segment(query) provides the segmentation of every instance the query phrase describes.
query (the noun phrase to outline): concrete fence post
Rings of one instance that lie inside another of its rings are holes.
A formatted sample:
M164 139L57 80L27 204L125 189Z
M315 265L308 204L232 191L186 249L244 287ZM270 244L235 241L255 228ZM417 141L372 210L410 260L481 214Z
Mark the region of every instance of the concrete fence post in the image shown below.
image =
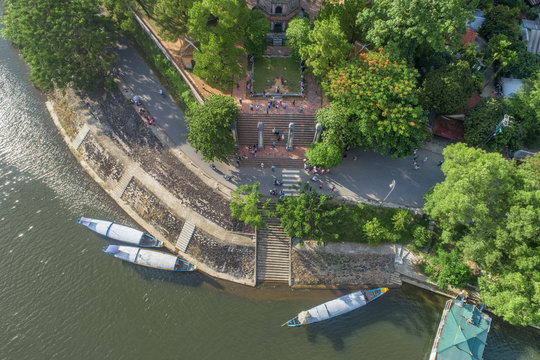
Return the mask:
M262 122L258 122L258 150L264 150L264 123Z
M293 149L294 130L294 123L290 122L292 123L289 123L289 127L288 138L286 148L287 151L292 151Z
M319 123L317 123L315 127L315 132L313 140L314 143L320 141L320 139L322 131L322 125Z

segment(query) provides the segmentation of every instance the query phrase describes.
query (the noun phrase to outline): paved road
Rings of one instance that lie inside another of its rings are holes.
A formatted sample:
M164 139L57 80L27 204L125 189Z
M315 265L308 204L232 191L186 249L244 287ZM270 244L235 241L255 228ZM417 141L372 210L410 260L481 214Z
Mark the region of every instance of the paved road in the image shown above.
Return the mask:
M405 159L395 159L372 152L358 149L349 152L341 165L334 169L330 173L319 177L324 187L319 190L319 183L310 182L313 188L328 194L333 194L358 199L370 199L378 202L388 194L392 180L396 181L395 189L385 202L416 207L421 207L423 203L422 196L436 183L442 181L444 177L437 164L442 158L440 151L442 147L438 141L418 151L418 162L421 169L415 170L412 165L412 156ZM238 185L257 181L261 183L261 192L266 195L274 187L274 179L283 179L288 184L300 179L305 182L309 182L312 175L302 170L294 169L277 169L273 172L270 168L261 169L237 168L220 163L216 165L217 171L212 170L208 164L203 161L200 153L196 153L187 142L187 129L184 119L184 113L169 96L159 96L159 90L164 88L134 48L122 40L117 50L119 61L120 78L130 89L129 96L139 95L147 108L156 120L156 125L162 128L178 148L209 175L216 178L220 183L233 188ZM226 181L223 175L231 176L231 181ZM421 162L426 156L428 161ZM335 192L330 191L335 185Z

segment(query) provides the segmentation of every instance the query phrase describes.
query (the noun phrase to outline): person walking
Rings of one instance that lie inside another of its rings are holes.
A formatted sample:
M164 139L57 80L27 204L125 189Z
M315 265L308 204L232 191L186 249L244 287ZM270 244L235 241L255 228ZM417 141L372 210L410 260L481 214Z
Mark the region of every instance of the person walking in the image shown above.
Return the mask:
M261 162L260 167L261 165L261 169L264 169L264 163Z

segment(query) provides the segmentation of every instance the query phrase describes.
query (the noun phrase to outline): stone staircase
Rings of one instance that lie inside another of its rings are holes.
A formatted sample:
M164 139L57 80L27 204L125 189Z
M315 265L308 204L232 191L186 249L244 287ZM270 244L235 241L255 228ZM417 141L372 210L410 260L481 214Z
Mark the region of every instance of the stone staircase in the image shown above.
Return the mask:
M259 114L253 112L241 113L239 117L237 127L239 135L239 141L240 145L252 145L257 143L258 139L258 122L264 122L264 141L265 147L270 146L276 138L273 132L274 128L280 131L278 132L285 135L285 141L280 141L276 143L283 146L287 140L288 136L289 123L293 122L295 125L294 146L307 146L312 143L315 132L315 119L313 115L299 114ZM291 101L287 101L288 105L291 106Z
M289 168L294 169L303 167L303 160L298 158L272 158L261 156L261 152L258 152L257 157L255 158L242 159L240 163L240 167L260 167L261 162L265 164L265 168L269 169L271 166L275 166L277 168Z
M192 224L188 222L185 222L181 232L177 240L175 247L179 250L183 252L186 252L187 248L195 230L195 225Z
M290 257L291 245L290 238L283 232L278 218L264 218L268 225L268 229L257 229L257 260L256 264L257 278L257 283L274 284L282 285L286 284L290 285L291 268Z

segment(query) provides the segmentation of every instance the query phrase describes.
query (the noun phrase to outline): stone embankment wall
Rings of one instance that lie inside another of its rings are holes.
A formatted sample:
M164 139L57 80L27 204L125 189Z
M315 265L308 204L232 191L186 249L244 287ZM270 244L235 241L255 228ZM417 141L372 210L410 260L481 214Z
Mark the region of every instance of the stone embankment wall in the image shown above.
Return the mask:
M164 146L148 125L143 122L133 106L127 104L121 93L97 93L84 95L69 89L64 91L58 90L50 94L47 107L70 149L88 173L123 209L149 233L166 242L167 248L199 266L200 270L215 277L251 286L255 285L255 247L253 230L231 217L227 199L203 181L182 162L170 148ZM197 226L185 254L174 247L186 221Z

